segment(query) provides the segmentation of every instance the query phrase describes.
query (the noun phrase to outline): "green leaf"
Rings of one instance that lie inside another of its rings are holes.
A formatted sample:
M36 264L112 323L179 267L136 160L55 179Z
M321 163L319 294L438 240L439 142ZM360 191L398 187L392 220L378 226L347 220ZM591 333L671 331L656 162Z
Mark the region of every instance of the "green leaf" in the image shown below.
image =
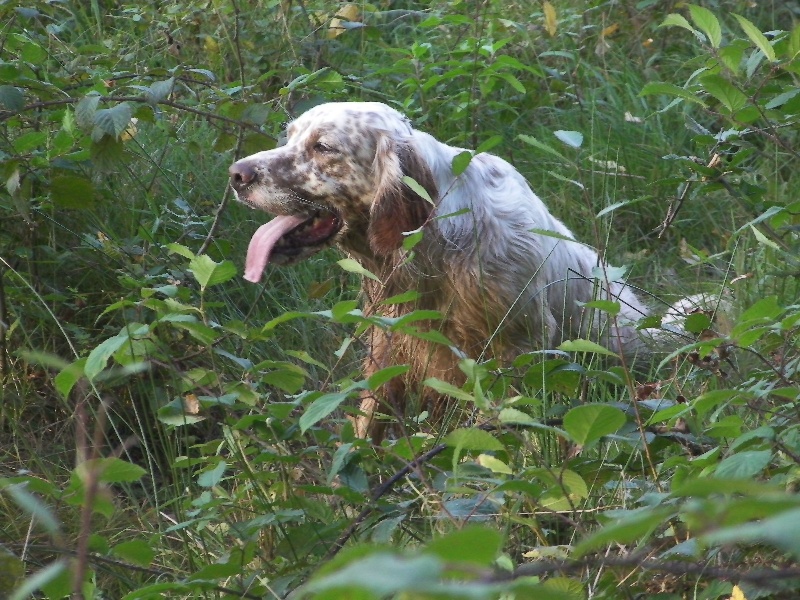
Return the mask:
M620 303L615 301L599 299L601 300L596 300L590 301L584 304L585 308L600 310L612 316L619 314L620 310Z
M435 204L426 189L414 179L408 176L403 176L402 181L409 187L419 196L431 204Z
M442 576L443 566L439 560L430 556L420 556L412 558L405 558L380 551L355 561L332 573L313 579L300 590L299 597L338 598L350 598L357 599L390 597L405 589L413 590L426 589L423 586L436 584ZM357 590L367 590L371 595L358 594ZM323 596L320 592L330 592Z
M444 395L463 401L470 402L474 402L475 399L473 395L465 391L460 388L449 383L435 378L429 378L423 381L423 385L427 386Z
M425 553L434 555L446 563L469 563L479 566L488 566L496 559L502 548L503 537L498 530L477 526L469 526L433 540L427 545Z
M84 373L89 381L93 381L96 376L104 370L110 357L125 344L130 340L127 329L123 329L117 336L107 339L92 350L88 356L84 368Z
M20 110L24 107L25 103L24 95L17 87L9 85L2 85L0 88L0 104L6 108L7 110L16 112Z
M662 82L648 82L642 89L639 94L640 97L651 95L664 95L673 96L705 106L705 103L692 92L670 83Z
M216 262L207 255L203 255L193 257L189 264L189 269L193 274L195 278L203 289L215 285L228 281L236 276L236 267L231 261L225 260L220 263Z
M583 134L577 131L555 130L554 134L558 139L567 145L574 148L580 148L583 142Z
M46 590L48 598L64 598L70 594L72 586L72 576L66 560L59 560L35 572L25 579L23 583L11 594L3 597L9 600L30 600L38 590Z
M592 341L583 339L578 339L574 340L568 340L560 344L556 349L568 352L581 352L592 353L610 356L617 356L616 353Z
M664 20L659 26L659 28L663 27L676 26L683 28L691 32L697 37L698 33L685 18L679 14L674 13L667 15Z
M345 271L365 276L376 281L380 281L378 277L362 265L357 261L351 258L345 258L336 262Z
M602 437L616 432L626 423L626 417L623 411L614 407L596 404L589 404L571 408L564 417L563 426L565 430L576 443L586 446L598 440Z
M116 139L126 130L130 123L132 112L130 106L127 102L121 102L111 108L98 110L94 115L94 123L97 128L104 133Z
M704 89L726 107L732 114L745 106L748 100L747 96L736 88L726 79L720 75L712 74L701 78L701 83Z
M0 546L0 598L8 598L13 590L17 587L22 580L25 573L24 563L12 553Z
M222 478L227 468L227 462L221 459L212 469L204 471L198 475L197 482L200 487L212 487L218 485Z
M662 527L665 522L674 516L676 510L669 507L647 507L642 509L627 511L614 511L621 516L613 523L604 527L577 545L573 554L573 558L578 558L590 550L610 544L626 544L637 540L647 535L657 528Z
M756 240L762 245L767 246L776 250L780 250L780 246L775 242L762 233L759 229L751 225L750 227L753 233Z
M701 540L706 544L728 545L749 544L769 544L800 557L800 507L756 522L725 528L702 536Z
M336 410L353 392L347 392L326 393L315 400L308 406L300 417L298 423L303 433Z
M94 120L101 97L97 92L91 92L76 105L75 112L75 119L78 126L85 129L90 127L94 124Z
M67 209L89 209L94 207L94 199L95 193L93 184L90 180L80 176L74 175L63 175L52 178L50 189L51 199L56 207Z
M452 171L454 176L458 176L464 172L470 163L473 157L473 152L466 150L461 152L454 157L452 161Z
M92 476L97 477L97 480L103 483L121 483L138 481L147 472L142 467L116 457L111 457L107 458L92 459L85 461L76 467L76 472L85 480L85 476Z
M167 98L173 89L175 81L175 77L171 77L168 79L163 81L159 81L152 83L145 94L145 98L148 103L152 105L155 105Z
M688 7L692 20L698 28L704 32L709 42L713 48L719 48L721 41L721 28L719 22L713 13L704 7L690 4Z
M460 451L461 449L473 451L501 451L505 449L502 443L489 433L477 428L460 428L449 433L442 441L448 446L456 448Z
M553 156L565 163L570 163L570 161L555 149L548 145L531 136L523 134L519 134L517 138L525 143L532 146Z
M482 142L476 149L476 153L480 153L487 152L503 142L503 137L500 135L493 135L487 139Z
M152 563L156 553L149 543L142 540L133 540L115 545L111 550L113 554L127 561L140 566L147 567Z
M757 451L742 451L727 457L718 464L715 473L715 477L737 479L750 479L761 474L764 469L768 466L772 458L772 452L769 450L761 450Z
M406 373L411 368L407 365L392 365L379 370L368 378L367 383L370 390L375 390L385 383L396 377Z
M751 21L740 15L734 14L734 18L736 18L746 35L755 46L760 49L767 59L771 62L776 62L776 55L774 49L766 37Z

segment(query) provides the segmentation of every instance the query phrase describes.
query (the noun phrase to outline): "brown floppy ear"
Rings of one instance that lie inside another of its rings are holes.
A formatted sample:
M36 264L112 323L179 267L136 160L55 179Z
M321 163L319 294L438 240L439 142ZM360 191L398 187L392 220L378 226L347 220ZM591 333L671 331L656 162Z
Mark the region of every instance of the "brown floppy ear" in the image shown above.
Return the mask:
M437 189L432 172L413 147L412 143L399 143L384 135L378 142L375 163L377 182L376 193L371 206L368 233L371 250L378 255L388 255L401 247L404 239L402 233L418 229L426 223L433 208L431 202L417 194L403 180L403 176L410 177L426 190L432 200L437 199Z

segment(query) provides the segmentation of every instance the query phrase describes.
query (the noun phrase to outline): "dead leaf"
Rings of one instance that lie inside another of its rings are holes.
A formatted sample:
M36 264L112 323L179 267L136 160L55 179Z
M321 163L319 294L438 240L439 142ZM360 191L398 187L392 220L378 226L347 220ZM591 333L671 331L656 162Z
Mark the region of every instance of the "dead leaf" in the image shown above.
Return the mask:
M556 11L552 4L548 1L543 1L543 8L545 25L545 29L550 36L555 37L557 30L557 18Z

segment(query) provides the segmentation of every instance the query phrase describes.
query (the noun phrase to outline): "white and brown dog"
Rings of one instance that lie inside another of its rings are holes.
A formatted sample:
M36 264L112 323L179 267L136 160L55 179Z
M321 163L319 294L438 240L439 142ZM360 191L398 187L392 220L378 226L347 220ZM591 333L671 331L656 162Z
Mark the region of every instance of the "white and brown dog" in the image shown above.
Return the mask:
M462 174L453 175L452 159L463 152L413 128L407 118L386 104L353 102L316 105L289 125L287 145L239 160L230 167L230 181L240 202L277 216L255 232L247 252L245 279L257 283L268 264L291 264L335 243L380 279L364 278L365 313L398 317L417 309L438 310L442 320L426 323L445 335L453 347L375 328L371 331L365 377L391 364L408 364L409 372L386 383L377 394L365 394L360 405L364 416L357 420L358 433L380 438L383 428L380 412L398 419L411 396L421 398L440 411L443 400L419 385L426 377L436 377L459 386L465 379L457 365L460 357L494 357L503 361L527 351L554 348L562 339L590 338L630 359L644 348L634 324L649 311L625 283L604 278L605 265L594 250L576 241L568 228L553 216L516 169L505 160L486 153L476 154ZM585 308L585 303L600 297L620 303L616 317ZM384 305L386 299L411 289L419 293L415 302ZM422 230L423 236L410 252L403 247L407 233Z

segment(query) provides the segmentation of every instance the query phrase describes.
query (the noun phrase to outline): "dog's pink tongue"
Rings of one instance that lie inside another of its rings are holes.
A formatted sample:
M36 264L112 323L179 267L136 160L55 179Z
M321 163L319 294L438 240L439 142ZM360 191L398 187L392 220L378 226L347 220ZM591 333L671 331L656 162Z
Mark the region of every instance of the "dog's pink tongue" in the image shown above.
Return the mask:
M284 234L305 221L307 218L296 216L278 216L257 229L250 242L247 253L244 279L254 283L259 281L269 261L272 250L276 243Z

